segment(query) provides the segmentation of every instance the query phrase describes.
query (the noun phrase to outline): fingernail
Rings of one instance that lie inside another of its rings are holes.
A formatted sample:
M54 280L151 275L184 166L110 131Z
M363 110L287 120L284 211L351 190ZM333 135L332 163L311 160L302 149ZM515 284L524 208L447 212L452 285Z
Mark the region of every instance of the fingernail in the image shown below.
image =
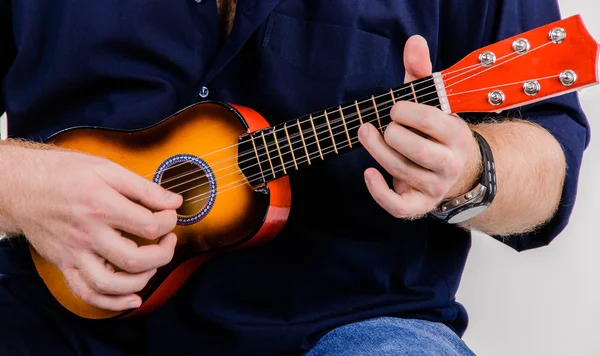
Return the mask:
M364 138L367 136L369 128L367 124L363 124L359 129L359 137Z
M372 172L370 170L366 170L365 173L365 178L368 184L369 182L369 185L372 181Z
M141 305L141 301L139 299L135 299L137 300L134 300L129 303L129 307L132 308L136 308L140 306Z

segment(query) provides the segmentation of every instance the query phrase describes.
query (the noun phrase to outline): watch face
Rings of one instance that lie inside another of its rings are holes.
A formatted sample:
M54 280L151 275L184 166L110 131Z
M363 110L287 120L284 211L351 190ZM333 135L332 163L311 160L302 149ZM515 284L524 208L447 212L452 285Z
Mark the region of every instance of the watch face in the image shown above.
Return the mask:
M470 219L482 213L486 210L487 210L488 206L484 205L481 206L473 207L465 210L459 213L458 213L448 220L449 223L454 224L462 222Z

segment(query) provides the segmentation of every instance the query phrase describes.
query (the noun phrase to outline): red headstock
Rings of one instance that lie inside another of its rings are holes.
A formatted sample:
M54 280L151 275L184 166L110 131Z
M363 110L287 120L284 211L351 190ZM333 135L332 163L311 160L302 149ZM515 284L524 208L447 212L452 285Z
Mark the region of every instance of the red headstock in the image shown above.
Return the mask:
M580 16L574 16L535 29L483 48L470 54L451 68L441 72L451 113L470 112L497 112L556 96L599 83L598 68L599 50L598 43L594 40L585 27ZM556 41L551 40L552 33ZM564 40L559 41L564 33Z

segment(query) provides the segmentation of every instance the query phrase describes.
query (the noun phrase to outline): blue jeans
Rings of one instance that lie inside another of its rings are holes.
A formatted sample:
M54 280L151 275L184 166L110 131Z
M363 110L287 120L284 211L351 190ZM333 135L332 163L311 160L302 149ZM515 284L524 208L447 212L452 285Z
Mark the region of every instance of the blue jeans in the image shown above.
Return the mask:
M442 324L419 320L382 317L339 327L326 334L305 356L338 355L358 356L367 355L455 355L475 355L458 336L446 326Z

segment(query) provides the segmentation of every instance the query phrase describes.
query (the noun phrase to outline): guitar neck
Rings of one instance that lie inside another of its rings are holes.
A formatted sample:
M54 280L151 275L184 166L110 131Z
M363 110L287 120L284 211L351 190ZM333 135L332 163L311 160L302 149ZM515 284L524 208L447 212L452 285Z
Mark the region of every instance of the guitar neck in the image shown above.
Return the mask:
M298 118L242 136L239 143L238 164L252 186L257 187L301 169L333 158L361 147L358 137L358 128L365 123L371 123L383 134L387 125L391 122L390 111L396 101L409 101L437 107L449 112L447 105L443 105L444 101L443 84L438 73L389 90Z

